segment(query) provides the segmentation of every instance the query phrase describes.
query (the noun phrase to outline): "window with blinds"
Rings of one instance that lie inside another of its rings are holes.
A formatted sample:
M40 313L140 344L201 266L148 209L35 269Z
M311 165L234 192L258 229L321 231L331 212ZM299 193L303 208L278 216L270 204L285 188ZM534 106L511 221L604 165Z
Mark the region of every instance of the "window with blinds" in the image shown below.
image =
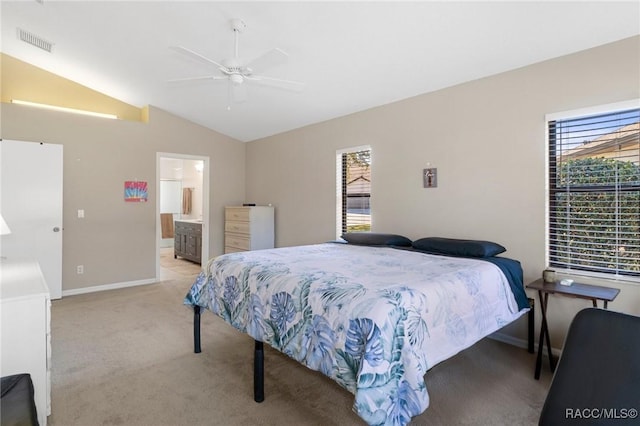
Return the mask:
M339 215L338 220L340 233L349 232L371 232L371 209L370 205L371 193L371 152L369 148L338 152L338 158L339 172L338 181Z
M599 114L548 121L549 159L549 265L555 269L582 272L593 275L602 274L640 278L640 109L634 108Z

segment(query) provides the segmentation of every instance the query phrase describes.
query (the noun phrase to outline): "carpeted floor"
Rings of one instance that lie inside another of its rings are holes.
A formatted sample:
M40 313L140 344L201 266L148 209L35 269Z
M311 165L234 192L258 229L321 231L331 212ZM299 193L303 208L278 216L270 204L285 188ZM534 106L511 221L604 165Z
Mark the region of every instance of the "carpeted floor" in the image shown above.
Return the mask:
M48 420L53 426L138 425L358 425L364 424L352 410L353 396L334 382L265 346L265 401L259 405L253 401L253 340L206 311L202 317L202 354L193 354L192 311L181 303L201 266L178 259L173 266L173 256L168 256L161 262L164 277L172 277L156 284L68 297L52 303L52 413ZM412 425L535 425L551 379L548 367L539 382L533 379L534 356L521 349L485 338L473 347L438 365L427 373L426 380L431 400L429 409L413 420Z

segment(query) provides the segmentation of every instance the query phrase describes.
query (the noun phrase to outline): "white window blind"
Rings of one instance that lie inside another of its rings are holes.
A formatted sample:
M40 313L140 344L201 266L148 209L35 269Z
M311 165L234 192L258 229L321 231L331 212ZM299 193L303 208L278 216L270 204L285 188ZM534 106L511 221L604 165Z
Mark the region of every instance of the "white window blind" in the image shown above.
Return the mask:
M640 277L640 109L629 109L600 114L548 121L549 143L549 263L554 269L581 271L588 273L601 273L619 276Z
M340 155L341 173L339 184L341 204L341 232L369 232L371 229L371 210L370 206L371 192L371 149L342 152Z

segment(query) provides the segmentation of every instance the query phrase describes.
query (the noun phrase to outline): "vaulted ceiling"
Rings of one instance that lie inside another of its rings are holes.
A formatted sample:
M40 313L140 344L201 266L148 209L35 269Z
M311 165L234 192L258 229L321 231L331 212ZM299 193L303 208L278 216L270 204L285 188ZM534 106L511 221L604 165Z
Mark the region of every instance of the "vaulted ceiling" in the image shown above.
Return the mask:
M2 52L135 106L152 105L245 142L451 86L640 34L640 3L636 1L610 2L552 1L472 2L297 2L69 1L37 0L1 1ZM235 17L247 25L238 36L238 52L242 65L277 47L288 54L287 63L255 63L254 74L306 83L302 91L284 90L276 84L244 80L245 102L230 101L228 80L207 79L169 83L172 79L202 76L224 76L216 65L175 47L180 46L219 63L234 56L234 33L229 23ZM53 45L50 53L17 38L18 27Z

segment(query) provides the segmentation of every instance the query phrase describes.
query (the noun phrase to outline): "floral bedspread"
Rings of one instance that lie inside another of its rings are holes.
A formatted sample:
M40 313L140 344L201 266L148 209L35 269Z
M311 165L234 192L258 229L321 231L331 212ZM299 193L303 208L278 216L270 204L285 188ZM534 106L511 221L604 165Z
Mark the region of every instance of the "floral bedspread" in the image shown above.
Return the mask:
M446 257L388 248L327 243L315 245L226 254L213 260L192 286L183 303L209 309L239 330L259 341L265 342L303 364L328 376L355 395L354 411L370 425L404 425L429 406L429 398L424 377L427 370L439 362L450 357L517 318L521 315L504 274L493 264L475 259Z

